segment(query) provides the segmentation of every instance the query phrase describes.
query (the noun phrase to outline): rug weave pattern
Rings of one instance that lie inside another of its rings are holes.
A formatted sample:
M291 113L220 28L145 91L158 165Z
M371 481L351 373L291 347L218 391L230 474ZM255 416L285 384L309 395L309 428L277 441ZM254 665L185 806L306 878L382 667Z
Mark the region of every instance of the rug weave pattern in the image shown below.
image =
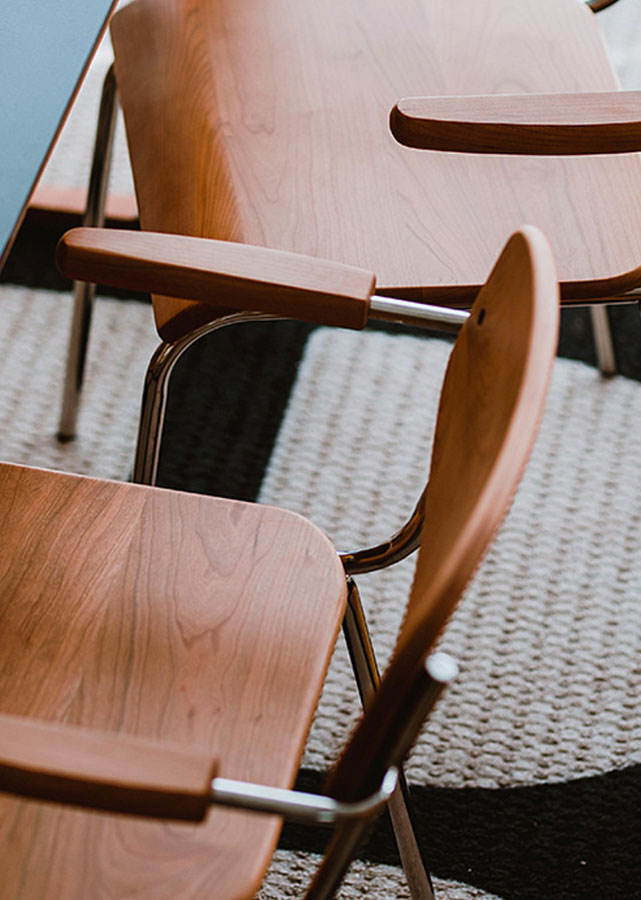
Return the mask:
M620 378L605 382L591 369L561 359L556 366L547 411L533 457L506 524L443 637L442 646L459 659L462 673L436 710L407 767L431 859L435 865L437 896L451 900L537 900L542 896L558 900L641 898L638 852L641 764L641 469L636 458L641 441L641 386ZM356 335L321 330L309 343L260 499L293 508L315 520L342 549L380 540L400 525L424 486L438 393L449 349L447 343L377 334ZM102 299L97 306L78 441L61 447L55 440L62 370L70 316L69 296L3 286L0 325L0 458L124 480L131 470L143 371L156 342L148 307ZM359 712L345 648L340 640L302 764L308 772L325 772ZM95 127L96 96L111 57L105 42L43 179L60 187L86 184ZM358 579L381 662L388 658L413 576L410 560L390 571ZM641 87L637 38L640 7L631 0L623 0L600 16L624 87ZM367 858L355 861L340 895L345 900L409 897L404 877L398 866ZM300 896L319 858L316 853L279 849L260 895L262 900ZM116 141L112 190L132 191L121 123ZM533 855L530 866L518 857L523 846ZM545 800L558 787L562 802Z
M591 368L566 360L557 360L540 437L506 523L444 635L440 645L459 660L462 672L434 712L406 770L412 783L443 788L511 788L588 777L641 762L641 529L641 469L631 448L641 439L641 388L623 377L605 381ZM340 548L375 542L391 533L411 509L423 486L440 386L449 350L445 342L379 334L364 335L326 330L312 336L260 497L293 509L317 522ZM311 769L326 770L359 711L345 651L341 643L335 656L303 764ZM393 569L358 579L380 659L388 657L411 583L411 561ZM475 889L458 889L466 899L480 896Z

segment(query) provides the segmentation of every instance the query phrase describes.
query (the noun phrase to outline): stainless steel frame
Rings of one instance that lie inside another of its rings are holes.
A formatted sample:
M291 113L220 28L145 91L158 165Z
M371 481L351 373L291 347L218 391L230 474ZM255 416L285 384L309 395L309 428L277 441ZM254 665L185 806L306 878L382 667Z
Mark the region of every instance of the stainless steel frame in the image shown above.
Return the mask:
M156 481L163 427L165 418L169 381L172 371L178 360L189 347L204 336L229 325L268 320L277 321L280 317L267 314L250 312L240 312L221 317L203 326L174 343L161 343L153 355L148 367L144 385L137 443L132 480L136 483L154 485Z
M190 346L205 335L230 325L269 320L274 321L283 320L280 316L263 313L243 311L218 318L173 343L161 343L150 361L145 378L138 436L132 481L153 486L156 482L162 432L166 410L167 395L170 376L177 361ZM470 315L467 311L433 306L391 298L374 296L370 302L370 317L407 325L414 325L449 332L456 332Z
M386 567L406 557L418 547L423 521L423 495L407 523L388 541L366 550L340 554L348 579L348 601L343 629L363 706L367 707L380 682L380 676L369 632L356 585L349 576ZM273 315L240 312L219 318L173 344L162 343L152 358L146 375L133 481L153 485L156 480L169 381L174 366L185 351L200 338L227 325L278 319ZM430 877L413 825L408 788L401 768L397 788L389 800L389 810L412 900L434 900ZM375 297L370 307L373 316L407 324L458 330L470 315L465 311L451 310L403 301ZM334 856L347 859L346 866L362 834L360 827L349 827L346 832L341 828ZM342 861L337 870L344 871Z
M84 376L86 358L96 285L77 281L74 286L74 298L73 313L66 365L66 371L58 436L60 441L68 441L74 438L80 397ZM117 111L117 88L113 64L108 71L103 84L94 149L83 224L88 227L99 227L104 224L106 199Z
M469 312L465 310L437 306L401 299L377 295L373 295L370 300L369 311L369 317L379 320L394 322L401 325L423 327L454 334L458 332L469 316Z
M331 826L358 819L370 820L380 812L393 794L398 782L398 773L395 767L390 767L384 777L379 790L364 800L351 803L344 803L327 796L284 789L218 777L213 779L211 786L210 801L214 804L282 816L289 820L305 823Z
M387 803L399 852L412 900L434 900L433 889L428 867L414 828L409 790L402 768L399 764L398 786ZM380 683L380 674L358 589L354 581L348 576L348 598L343 624L343 630L352 666L364 709L368 708Z
M398 727L393 730L395 744L390 750L389 756L397 765L404 758L414 741L423 722L445 688L456 675L457 669L455 661L444 653L435 653L426 661L424 669L419 673L417 684L410 689L407 696L420 697L409 710L399 710ZM334 895L344 876L356 850L370 823L362 819L339 826L335 831L324 858L306 895L306 900L327 900ZM420 896L433 897L431 892Z
M616 361L614 351L612 335L606 305L597 305L591 304L590 309L591 321L598 368L603 376L613 376L616 372Z
M419 547L424 518L424 510L425 494L423 493L409 519L390 539L372 547L362 550L338 553L348 576L376 571L399 562L415 551Z

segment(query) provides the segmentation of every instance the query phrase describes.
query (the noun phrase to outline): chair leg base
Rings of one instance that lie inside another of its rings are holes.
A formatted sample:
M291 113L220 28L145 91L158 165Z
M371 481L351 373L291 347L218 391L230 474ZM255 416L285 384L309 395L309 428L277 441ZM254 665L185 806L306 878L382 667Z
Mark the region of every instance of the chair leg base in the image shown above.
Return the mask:
M177 361L190 346L209 333L236 324L263 321L278 321L281 317L268 314L249 312L239 312L218 318L194 331L172 344L164 342L159 345L148 366L144 386L132 480L135 483L152 486L156 484L157 475L170 376Z
M408 788L403 771L400 770L398 787L388 803L388 808L403 868L407 881L412 900L435 900L430 876L425 864L417 838L411 811L411 802Z
M590 305L590 313L598 367L602 375L608 377L616 374L616 362L610 325L606 305Z
M83 380L95 290L95 285L76 282L74 294L74 311L69 343L62 407L57 438L62 444L74 439ZM117 89L113 65L107 73L103 84L89 185L83 223L87 227L104 226L106 198L115 130L117 106Z
M95 293L95 285L82 282L75 282L73 314L67 358L65 379L57 439L63 444L75 439L77 419L84 376Z
M388 808L401 860L412 900L435 900L430 876L416 834L411 815L411 802L403 770L399 769L399 784L388 804ZM348 602L344 619L343 629L355 677L363 705L366 709L380 683L380 676L357 586L353 580L348 578Z

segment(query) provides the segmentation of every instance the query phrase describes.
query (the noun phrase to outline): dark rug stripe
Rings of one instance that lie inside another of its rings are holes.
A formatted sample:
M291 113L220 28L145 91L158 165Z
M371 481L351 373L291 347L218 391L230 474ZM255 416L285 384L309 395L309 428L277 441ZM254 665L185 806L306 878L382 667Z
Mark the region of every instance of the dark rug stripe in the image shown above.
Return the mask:
M549 784L499 789L448 789L411 785L418 836L434 875L472 885L507 900L591 900L598 896L610 900L636 900L641 897L641 855L638 848L641 831L641 764L599 776ZM373 863L400 864L388 821L380 819L358 857ZM283 849L324 853L326 839L319 830L288 824L283 830L279 846ZM302 769L296 786L303 790L320 791L326 774Z
M232 326L206 336L190 348L179 361L171 381L166 426L159 467L158 484L167 487L245 500L256 500L297 372L299 361L312 326L295 322L263 323Z
M30 210L17 236L11 252L0 274L0 283L7 283L24 286L64 292L71 290L72 284L59 273L55 265L55 253L58 240L68 228L80 225L80 221L73 217L42 216ZM144 302L150 302L147 295L98 286L97 293L126 300L134 299ZM125 227L122 223L114 223L120 228Z
M608 308L608 313L613 339L618 374L641 381L641 318L639 314L639 307L636 303L614 305ZM559 356L582 361L591 365L596 365L596 357L592 335L589 308L579 307L574 309L566 308L562 310L560 336L558 351Z

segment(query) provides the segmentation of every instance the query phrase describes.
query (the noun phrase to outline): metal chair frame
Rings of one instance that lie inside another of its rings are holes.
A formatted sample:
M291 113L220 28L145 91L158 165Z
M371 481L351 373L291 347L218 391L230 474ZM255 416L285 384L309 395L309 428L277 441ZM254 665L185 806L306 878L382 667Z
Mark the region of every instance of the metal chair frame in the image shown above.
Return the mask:
M63 442L71 440L75 437L76 424L84 376L96 285L90 283L75 282L72 320L68 348L58 439ZM118 95L114 67L112 63L105 77L103 84L83 223L89 227L99 227L104 224L107 192L111 164L118 105Z
M607 312L607 307L603 306L591 305L590 310L591 320L598 366L603 375L613 375L616 371L616 361L614 351L612 335ZM586 0L586 4L595 14L614 4L618 0Z

